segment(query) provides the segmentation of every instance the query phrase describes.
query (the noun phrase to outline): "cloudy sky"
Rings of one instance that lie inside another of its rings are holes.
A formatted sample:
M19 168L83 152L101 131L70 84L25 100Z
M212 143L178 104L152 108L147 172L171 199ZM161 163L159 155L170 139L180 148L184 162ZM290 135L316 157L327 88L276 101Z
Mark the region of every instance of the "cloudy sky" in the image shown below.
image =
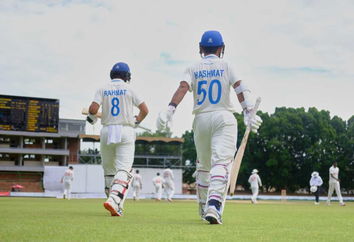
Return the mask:
M331 111L331 115L337 115L346 120L354 114L354 1L310 0L227 1L221 0L188 1L180 0L176 1L160 0L153 1L85 0L76 1L34 0L0 0L0 94L19 95L60 99L60 118L82 119L81 108L89 105L97 88L109 81L109 71L113 64L119 61L127 62L131 66L133 88L143 97L150 109L150 114L144 122L145 126L155 129L155 122L158 112L166 107L181 78L186 67L199 60L198 45L203 31L212 29L219 30L223 35L226 46L225 59L231 63L241 79L247 81L255 96L261 96L263 100L261 106L262 111L273 113L276 107L314 107ZM173 134L178 136L191 129L192 119L192 95L188 94L178 108L174 118ZM86 131L90 133L98 133L99 125Z

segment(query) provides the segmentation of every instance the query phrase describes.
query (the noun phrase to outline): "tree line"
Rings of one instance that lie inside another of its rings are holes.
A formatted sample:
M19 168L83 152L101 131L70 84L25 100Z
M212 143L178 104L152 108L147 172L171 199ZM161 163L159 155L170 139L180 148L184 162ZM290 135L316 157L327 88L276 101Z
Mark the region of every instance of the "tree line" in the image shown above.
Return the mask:
M241 185L246 188L249 186L247 181L252 169L258 169L264 186L268 189L274 188L279 191L281 189L286 189L290 191L295 191L302 188L308 188L311 173L317 170L324 181L324 187L328 187L329 169L333 162L337 160L340 171L339 175L341 182L341 187L348 191L354 190L354 115L347 121L343 120L337 116L331 117L329 111L319 110L310 107L307 111L303 108L289 108L281 107L276 109L274 113L270 114L259 111L258 114L263 119L263 123L257 134L250 135L238 178L237 184ZM184 172L184 182L191 183L195 181L192 175L195 169L196 154L193 137L193 131L187 131L182 135L185 140L183 147L183 160L191 160L191 166L186 168ZM238 123L238 147L242 139L245 129L242 114L234 113Z

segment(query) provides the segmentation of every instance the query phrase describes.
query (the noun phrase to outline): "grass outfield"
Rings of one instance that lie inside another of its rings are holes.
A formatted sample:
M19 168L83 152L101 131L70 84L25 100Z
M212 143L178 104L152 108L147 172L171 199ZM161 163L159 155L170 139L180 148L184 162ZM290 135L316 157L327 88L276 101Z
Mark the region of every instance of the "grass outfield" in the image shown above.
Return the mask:
M156 202L151 200L143 200L136 202L130 200L126 201L124 217L111 217L102 205L103 199L81 199L67 200L47 198L0 198L0 241L216 241L342 241L354 241L354 204L350 203L345 207L340 207L337 202L328 207L323 203L317 206L310 202L264 202L254 205L240 201L227 203L223 219L224 225L209 225L198 218L197 213L197 205L195 201Z

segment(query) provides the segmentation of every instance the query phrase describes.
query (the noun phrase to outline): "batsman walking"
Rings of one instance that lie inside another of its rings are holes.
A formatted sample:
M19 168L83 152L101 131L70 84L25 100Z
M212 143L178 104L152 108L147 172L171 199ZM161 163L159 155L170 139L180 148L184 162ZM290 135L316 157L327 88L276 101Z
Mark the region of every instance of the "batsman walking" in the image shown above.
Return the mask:
M221 59L223 57L225 46L221 34L217 31L206 31L202 36L200 43L200 54L202 58L198 63L186 69L184 78L180 83L169 104L167 110L160 112L157 121L157 128L160 130L170 128L170 124L174 113L178 104L182 101L187 91L193 92L194 105L193 112L195 116L193 124L194 138L197 154L197 173L196 177L199 208L200 216L211 224L221 224L223 208L226 197L230 170L236 149L237 131L237 123L233 114L235 110L230 100L231 91L234 90L243 109L244 113L245 123L250 123L253 131L256 132L261 123L260 117L255 115L252 120L250 114L254 106L250 98L250 91L247 87L244 82L237 78L229 64Z
M93 101L90 106L87 121L93 124L97 121L96 115L99 108L102 104L102 110L101 121L102 127L100 135L100 149L105 180L105 186L106 192L109 197L103 206L114 216L122 216L123 212L123 206L127 191L132 179L131 171L134 158L136 134L134 128L145 118L148 113L148 109L146 105L131 88L129 84L131 75L129 67L126 63L120 62L113 66L110 73L111 81L96 91ZM139 114L136 116L133 115L133 107L139 108Z

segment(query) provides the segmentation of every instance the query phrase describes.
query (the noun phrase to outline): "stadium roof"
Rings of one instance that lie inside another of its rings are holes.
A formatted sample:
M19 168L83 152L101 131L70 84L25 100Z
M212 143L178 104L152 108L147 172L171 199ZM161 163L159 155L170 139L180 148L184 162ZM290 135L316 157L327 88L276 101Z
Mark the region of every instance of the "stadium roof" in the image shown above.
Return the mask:
M184 139L182 138L177 138L159 137L147 137L139 136L136 138L136 142L138 143L142 142L142 143L146 142L151 143L173 143L180 144L184 142ZM81 141L88 142L97 142L100 140L100 136L98 135L94 135L82 134L78 137L83 140Z

